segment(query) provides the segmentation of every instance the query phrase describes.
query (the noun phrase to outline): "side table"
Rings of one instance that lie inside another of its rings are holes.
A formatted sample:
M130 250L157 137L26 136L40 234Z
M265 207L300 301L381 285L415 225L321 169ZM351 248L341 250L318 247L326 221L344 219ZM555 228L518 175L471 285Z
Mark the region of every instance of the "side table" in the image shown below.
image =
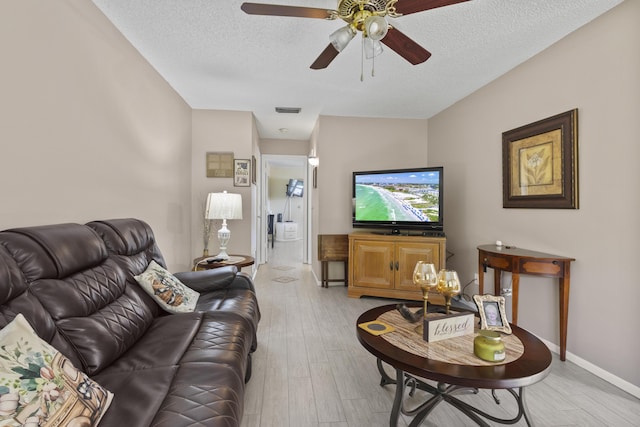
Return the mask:
M487 267L494 269L494 295L500 295L501 289L501 271L507 271L512 273L512 323L517 325L518 315L519 275L524 274L558 278L559 286L560 341L560 358L563 362L566 357L566 351L570 281L570 263L576 259L507 246L481 245L478 250L479 293L484 294L484 273Z
M228 260L217 262L207 262L206 259L213 259L216 257L201 257L194 259L193 264L193 271L221 268L222 267L233 265L237 267L239 271L244 267L253 265L255 261L253 257L246 255L229 255L230 258Z

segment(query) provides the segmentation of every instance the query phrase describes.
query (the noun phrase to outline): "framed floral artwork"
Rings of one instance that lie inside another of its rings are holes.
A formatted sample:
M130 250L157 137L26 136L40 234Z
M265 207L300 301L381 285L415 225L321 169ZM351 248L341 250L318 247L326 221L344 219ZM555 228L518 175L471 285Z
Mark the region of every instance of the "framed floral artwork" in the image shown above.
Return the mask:
M578 110L575 109L502 133L503 165L503 208L537 208L578 209L578 167L577 124Z

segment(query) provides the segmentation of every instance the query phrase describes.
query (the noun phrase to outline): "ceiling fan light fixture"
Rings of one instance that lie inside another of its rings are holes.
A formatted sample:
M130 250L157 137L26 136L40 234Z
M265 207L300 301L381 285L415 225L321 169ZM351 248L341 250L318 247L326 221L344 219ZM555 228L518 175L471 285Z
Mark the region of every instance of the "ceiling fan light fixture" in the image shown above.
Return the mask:
M374 41L378 41L384 38L388 31L388 24L385 18L381 16L377 15L373 15L366 18L364 23L365 33L368 37Z
M364 40L364 50L366 59L371 59L375 57L380 55L383 51L382 44L379 40L373 40L368 37L364 37L363 42Z
M343 50L356 35L356 30L350 25L340 28L332 33L329 38L334 48L339 52Z

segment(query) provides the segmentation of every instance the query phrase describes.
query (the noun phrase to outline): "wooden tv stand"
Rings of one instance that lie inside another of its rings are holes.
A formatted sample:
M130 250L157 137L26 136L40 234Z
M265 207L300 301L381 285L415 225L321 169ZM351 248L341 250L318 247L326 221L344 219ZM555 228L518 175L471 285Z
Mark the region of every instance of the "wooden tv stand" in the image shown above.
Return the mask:
M412 276L416 262L420 260L433 263L437 270L445 268L446 254L446 237L430 237L403 235L387 235L357 232L349 234L349 265L348 296L356 298L366 295L371 296L411 300L422 300L421 290L413 283ZM429 301L436 304L445 302L443 297L436 293L430 293Z

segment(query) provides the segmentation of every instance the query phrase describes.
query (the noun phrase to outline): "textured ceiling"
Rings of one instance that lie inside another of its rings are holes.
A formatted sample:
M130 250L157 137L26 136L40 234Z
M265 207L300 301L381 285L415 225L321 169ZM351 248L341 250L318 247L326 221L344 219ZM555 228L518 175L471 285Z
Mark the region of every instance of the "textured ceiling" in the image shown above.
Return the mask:
M431 59L414 67L386 46L382 55L375 58L375 76L371 77L372 61L365 60L363 82L361 78L361 43L358 35L325 70L312 70L308 67L328 44L328 35L345 24L342 20L329 21L317 19L248 15L240 10L241 0L92 0L108 18L192 108L251 111L255 114L261 138L308 139L319 115L397 118L429 118L488 83L623 1L621 0L474 0L389 20L391 24L432 53ZM336 9L336 0L267 0L263 3L316 7ZM301 114L277 114L274 109L278 107L301 107Z

